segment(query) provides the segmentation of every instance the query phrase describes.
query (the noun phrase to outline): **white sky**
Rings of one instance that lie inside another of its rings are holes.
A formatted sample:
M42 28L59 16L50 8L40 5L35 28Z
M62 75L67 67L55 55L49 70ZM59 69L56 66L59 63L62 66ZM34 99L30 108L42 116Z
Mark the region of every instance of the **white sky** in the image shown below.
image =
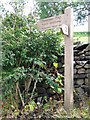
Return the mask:
M25 11L24 9L25 14L27 14L33 11L34 7L34 3L33 5L34 1L35 0L25 0L28 1L28 4L25 5ZM6 10L12 11L13 9L9 4L10 1L11 3L11 0L0 0L0 2L4 4Z
M28 4L26 4L26 6L25 11L24 11L26 15L34 10L34 4L33 6L34 0L28 0ZM74 31L77 32L78 31L85 32L83 31L88 31L88 22L84 22L86 23L83 25L81 25L74 27ZM0 0L0 3L3 3L5 7L6 10L12 11L12 7L8 4L6 4L12 0Z
M88 22L85 22L84 25L79 25L75 27L74 28L74 32L80 31L78 32L82 32L86 31L84 32L88 31Z

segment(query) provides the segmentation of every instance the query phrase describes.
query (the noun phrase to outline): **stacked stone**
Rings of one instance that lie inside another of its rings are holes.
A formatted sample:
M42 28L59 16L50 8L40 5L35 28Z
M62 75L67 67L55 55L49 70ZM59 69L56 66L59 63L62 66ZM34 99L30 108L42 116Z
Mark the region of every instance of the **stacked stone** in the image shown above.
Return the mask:
M58 70L60 74L64 75L64 55L62 55L58 57Z
M89 92L90 82L89 84L90 78L89 80L90 70L90 44L89 43L87 44L81 45L77 47L74 48L74 83L75 89L80 96L82 96L86 94L84 93L88 94Z
M35 102L39 102L42 103L42 102L46 96L47 99L49 99L50 97L55 100L60 100L62 96L59 96L61 95L57 93L49 86L51 85L49 85L44 81L40 82L37 83L35 91L38 93L34 95L33 98L35 101ZM34 86L34 82L32 82L30 87L29 92L32 93Z
M86 94L90 96L90 43L85 44L81 45L79 42L79 44L75 44L77 45L74 47L74 85L75 91L79 94L77 95L82 96ZM61 56L60 56L58 60L59 66L58 70L60 74L63 74L64 76L64 55L63 55Z

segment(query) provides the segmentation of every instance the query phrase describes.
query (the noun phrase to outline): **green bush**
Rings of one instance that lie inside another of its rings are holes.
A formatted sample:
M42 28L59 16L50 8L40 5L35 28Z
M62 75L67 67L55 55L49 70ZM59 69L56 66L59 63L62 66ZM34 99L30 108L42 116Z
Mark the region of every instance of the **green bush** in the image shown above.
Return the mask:
M59 87L58 83L55 82L56 76L51 75L51 70L50 72L51 67L55 67L53 65L54 62L57 62L58 57L62 52L62 48L63 48L61 44L62 40L62 34L59 32L55 33L55 32L50 30L43 32L38 31L34 25L35 21L33 18L31 20L31 16L25 17L26 16L21 17L13 13L11 14L6 14L6 15L2 22L3 26L2 30L3 48L3 78L2 82L3 86L2 85L3 91L3 96L5 100L10 96L14 98L16 101L17 103L16 95L17 97L17 82L20 89L18 89L18 93L21 99L22 102L26 96L27 97L24 93L26 88L25 87L25 82L29 81L31 78L31 81L34 81L34 83L44 81L42 80L46 80L48 85L49 84L54 87L53 88L55 91L60 93L61 89L59 89ZM33 88L33 92L35 91ZM13 102L10 104L14 104Z

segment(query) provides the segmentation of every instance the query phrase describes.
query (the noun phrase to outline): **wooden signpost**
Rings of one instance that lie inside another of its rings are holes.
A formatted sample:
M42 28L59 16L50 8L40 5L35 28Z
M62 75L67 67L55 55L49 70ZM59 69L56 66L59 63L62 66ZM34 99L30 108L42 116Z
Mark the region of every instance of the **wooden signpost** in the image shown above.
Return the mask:
M65 9L64 14L63 14L59 16L51 17L41 20L38 23L37 21L37 25L40 31L44 31L48 29L53 29L58 28L62 29L62 31L65 36L65 71L64 69L65 74L64 77L65 75L64 84L64 106L67 111L69 111L73 106L73 12L72 8L69 7Z
M44 31L48 29L60 28L63 23L64 25L64 20L63 22L64 18L64 14L61 14L63 15L51 17L41 20L38 22L37 21L37 25L40 30L40 31Z
M65 22L66 24L69 28L69 34L67 37L65 34L65 72L64 70L65 74L65 83L64 81L65 86L64 89L65 87L64 96L64 105L66 110L69 111L70 109L71 107L72 109L73 103L73 20L72 22L73 18L73 13L72 9L65 9Z

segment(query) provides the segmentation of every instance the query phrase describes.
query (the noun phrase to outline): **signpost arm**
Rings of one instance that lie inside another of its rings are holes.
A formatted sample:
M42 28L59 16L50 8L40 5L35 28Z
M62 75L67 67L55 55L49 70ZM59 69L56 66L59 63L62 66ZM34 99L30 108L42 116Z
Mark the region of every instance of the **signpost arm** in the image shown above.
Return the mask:
M65 72L64 70L65 75L63 76L65 76L64 89L64 106L67 112L68 111L73 107L73 20L72 22L73 18L73 12L72 8L66 8L65 11L65 16L64 20L65 18L65 23L68 27L69 31L69 35L67 35L69 36L65 35Z

